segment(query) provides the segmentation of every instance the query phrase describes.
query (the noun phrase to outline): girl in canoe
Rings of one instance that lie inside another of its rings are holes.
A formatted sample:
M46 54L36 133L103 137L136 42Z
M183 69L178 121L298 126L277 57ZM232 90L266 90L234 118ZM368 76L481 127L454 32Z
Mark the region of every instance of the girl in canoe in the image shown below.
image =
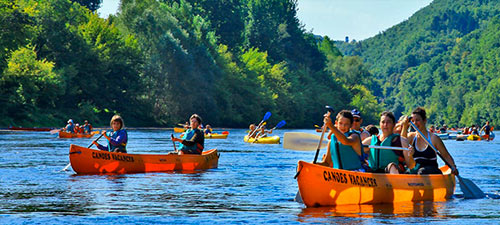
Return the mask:
M95 141L92 142L97 146L98 149L112 152L116 152L127 153L126 148L128 137L127 132L124 128L124 122L120 115L114 115L110 121L110 125L112 129L113 130L108 132L104 131L102 132L103 136L107 139L109 145L105 146L101 145Z
M369 165L374 172L395 174L404 173L407 168L414 168L415 163L409 151L403 151L379 149L373 149L365 148L365 152L369 153ZM403 147L408 148L408 142L406 138L400 136L396 129L396 122L395 117L392 112L385 111L381 115L379 124L381 131L381 135L373 135L363 140L363 144L367 145L384 146Z
M403 125L402 135L403 137L407 136L409 141L411 153L416 163L414 168L409 169L409 174L442 174L437 162L437 155L433 148L427 144L417 131L406 134L409 126L409 120L407 117ZM447 150L444 144L440 138L426 129L426 110L418 106L412 113L411 120L422 133L440 153L445 160L451 164L452 168L455 168L455 169L451 172L458 176L458 171L455 163L452 157Z
M198 128L202 121L201 117L194 113L190 118L190 128L183 134L182 139L178 138L172 137L172 141L176 142L180 142L179 146L179 150L180 154L196 154L201 155L204 148L204 133Z
M329 111L324 118L324 123L330 130L331 139L328 144L326 154L323 158L323 162L319 164L333 168L365 172L370 170L366 162L367 156L362 150L362 146L359 132L350 130L354 119L350 111L346 110L342 110L336 115L335 126L332 122Z

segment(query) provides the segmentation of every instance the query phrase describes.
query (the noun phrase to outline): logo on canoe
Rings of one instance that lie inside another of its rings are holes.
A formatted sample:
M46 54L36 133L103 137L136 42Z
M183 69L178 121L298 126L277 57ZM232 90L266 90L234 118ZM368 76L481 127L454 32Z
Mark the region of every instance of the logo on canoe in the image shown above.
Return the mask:
M377 187L377 183L375 178L369 177L343 173L330 171L323 171L324 181L341 183L345 184L350 183L350 184L360 186Z
M92 158L96 159L113 160L121 161L126 162L134 162L134 157L125 155L115 154L111 154L107 152L92 152Z

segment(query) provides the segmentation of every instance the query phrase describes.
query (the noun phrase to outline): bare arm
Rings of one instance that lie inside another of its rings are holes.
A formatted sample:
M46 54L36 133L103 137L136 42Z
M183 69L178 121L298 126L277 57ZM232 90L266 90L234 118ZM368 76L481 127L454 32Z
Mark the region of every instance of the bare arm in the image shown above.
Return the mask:
M414 150L412 148L411 151L403 151L403 155L407 166L409 169L413 169L415 166L415 161L413 157ZM400 136L402 147L407 148L409 147L409 143L407 138Z
M452 170L455 169L456 171L456 165L453 158L452 157L449 153L447 149L444 144L440 138L434 135L432 135L431 138L432 143L436 148L439 152L444 160L450 164L452 168ZM458 172L455 173L458 174Z

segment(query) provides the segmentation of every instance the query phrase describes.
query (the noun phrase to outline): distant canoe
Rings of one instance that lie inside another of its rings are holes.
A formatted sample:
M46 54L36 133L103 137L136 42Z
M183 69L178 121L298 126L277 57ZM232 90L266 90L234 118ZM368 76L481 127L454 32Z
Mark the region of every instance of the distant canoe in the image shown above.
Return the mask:
M450 169L445 166L441 168L443 175L436 174L430 175L396 174L372 173L358 172L331 168L302 161L298 161L297 181L300 194L304 204L308 207L312 207L342 205L354 205L388 203L434 201L444 201L452 197L456 185L455 178Z
M244 142L250 143L263 144L279 144L280 142L280 137L276 135L276 136L263 137L255 139L256 138L249 138L248 135L245 135L244 140Z
M451 134L447 133L435 133L435 135L439 137L439 138L443 140L447 140L449 139L449 135Z
M11 127L7 128L10 130L23 131L49 131L53 129L51 128L39 128L35 127L31 128L15 127Z
M205 139L226 139L229 133L230 132L225 131L220 134L216 133L212 133L206 134L204 135Z
M70 161L73 170L78 174L117 174L136 173L157 172L180 171L186 171L205 170L219 167L218 164L219 155L215 149L204 151L202 155L188 154L184 155L170 154L138 154L116 153L91 149L71 144L69 153Z
M94 136L95 134L99 134L99 131L94 131L89 134L75 133L71 133L63 131L59 131L59 138L90 138Z
M186 131L186 129L184 128L178 127L174 127L174 132L177 133L182 133Z

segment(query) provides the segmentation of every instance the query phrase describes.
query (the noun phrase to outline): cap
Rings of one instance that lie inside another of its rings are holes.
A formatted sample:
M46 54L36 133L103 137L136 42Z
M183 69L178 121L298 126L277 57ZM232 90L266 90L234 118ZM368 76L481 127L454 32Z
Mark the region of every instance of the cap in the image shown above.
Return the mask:
M69 119L67 123L73 123L73 120L71 119Z
M354 117L359 117L360 119L361 115L361 114L357 109L353 109L351 112L351 113L353 116Z

